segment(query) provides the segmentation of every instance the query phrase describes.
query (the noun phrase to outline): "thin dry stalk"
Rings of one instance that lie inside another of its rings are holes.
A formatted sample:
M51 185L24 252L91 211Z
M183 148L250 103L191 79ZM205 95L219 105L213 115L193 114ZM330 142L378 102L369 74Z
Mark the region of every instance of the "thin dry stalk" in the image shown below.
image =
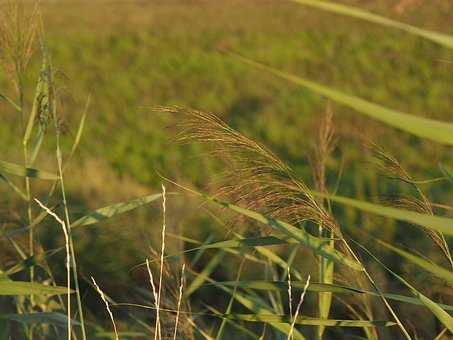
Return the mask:
M288 335L288 336L287 340L291 340L293 339L293 335L295 324L297 320L300 310L301 307L303 303L305 294L306 294L310 281L310 275L308 275L308 277L302 293L301 294L300 299L295 312L294 317L292 320L290 331Z
M155 329L156 327L155 340L156 340L158 335L159 335L160 340L162 336L161 333L160 317L159 308L161 304L162 280L163 276L164 262L165 242L166 222L166 188L162 183L162 191L163 201L162 203L163 213L162 236L161 245L160 270L159 283L157 302L156 319L156 324Z
M92 276L91 278L93 283L96 288L96 289L104 303L105 303L106 309L109 315L113 325L115 335L115 339L118 340L119 340L119 338L116 326L114 319L113 314L111 310L108 302L103 292L97 284L94 278Z
M176 318L175 322L174 335L173 339L176 340L178 325L180 310L181 303L182 299L182 297L184 282L185 264L183 264L181 274L181 281L179 289L179 293L177 305L177 309Z
M290 269L288 266L288 293L289 305L289 309L291 320L293 316L292 309L292 293L291 278Z
M150 264L148 259L146 259L146 263L149 276L150 283L151 285L154 298L155 301L154 301L156 309L157 311L157 303L158 299L157 292L154 282L152 271L150 267Z
M56 220L62 227L65 239L66 257L66 265L65 263L67 274L67 320L68 340L71 340L71 299L70 294L71 294L70 271L70 259L71 261L70 253L69 238L69 234L65 222L61 219L53 212L47 207L37 199L33 199L38 203L38 205Z

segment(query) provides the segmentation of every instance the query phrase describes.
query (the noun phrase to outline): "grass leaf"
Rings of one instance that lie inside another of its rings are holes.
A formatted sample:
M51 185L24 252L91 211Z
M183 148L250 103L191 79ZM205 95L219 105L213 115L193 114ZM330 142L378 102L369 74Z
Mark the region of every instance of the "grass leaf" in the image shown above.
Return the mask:
M314 195L327 198L332 201L338 203L358 209L366 212L407 222L422 226L431 229L438 231L446 235L453 236L453 219L434 215L423 214L404 209L389 207L345 197L318 193L314 193Z
M21 281L13 281L5 279L0 279L0 295L6 296L9 295L58 295L67 293L67 287L49 286L38 283L36 283Z
M281 78L306 88L327 98L351 108L357 112L382 122L390 126L413 134L419 137L430 139L436 142L448 145L453 145L453 123L439 121L427 118L415 116L410 114L391 109L368 101L355 96L349 95L301 77L295 76L273 68L236 54L230 54L245 63L269 72Z
M162 197L162 194L154 194L139 198L134 199L124 202L114 204L95 210L80 218L71 224L71 228L82 226L85 226L97 223L110 218L119 214L127 212L152 202Z
M13 175L22 177L37 178L45 180L57 180L58 176L55 174L43 171L33 168L25 167L12 163L0 160L0 171Z
M66 315L60 313L54 312L35 312L37 313L13 314L8 314L0 315L0 319L4 319L16 321L25 324L51 324L59 326L67 329L67 319ZM71 321L72 324L78 324L77 322Z
M438 32L424 29L390 19L361 9L356 7L326 1L314 0L291 0L294 2L343 15L360 19L377 24L401 30L424 38L449 48L453 49L453 36Z

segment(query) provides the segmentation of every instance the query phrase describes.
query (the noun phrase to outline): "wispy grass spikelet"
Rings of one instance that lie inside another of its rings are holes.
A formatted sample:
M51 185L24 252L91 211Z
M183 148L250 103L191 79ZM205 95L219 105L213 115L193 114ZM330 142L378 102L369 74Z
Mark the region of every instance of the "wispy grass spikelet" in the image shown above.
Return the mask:
M183 143L199 142L206 145L212 150L210 154L225 163L227 170L224 177L225 182L219 190L219 194L228 196L230 200L251 210L260 211L272 217L285 220L294 225L300 225L305 221L311 221L316 224L320 224L339 235L340 231L334 220L330 216L316 201L306 184L295 176L292 170L273 153L267 148L243 135L229 126L214 114L173 107L171 108L160 108L159 110L175 114L178 128L177 140Z

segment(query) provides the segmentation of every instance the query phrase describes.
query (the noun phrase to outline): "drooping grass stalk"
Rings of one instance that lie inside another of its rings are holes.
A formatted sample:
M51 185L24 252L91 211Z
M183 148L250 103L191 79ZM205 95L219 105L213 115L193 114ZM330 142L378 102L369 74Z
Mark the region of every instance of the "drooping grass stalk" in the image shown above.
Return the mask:
M146 264L149 277L150 284L151 284L154 300L155 310L156 308L156 314L158 310L158 299L157 290L155 286L154 280L151 268L150 267L150 263L148 259L146 259ZM157 326L156 326L154 330L155 334L155 338L158 331ZM156 321L157 319L157 314L156 315Z
M71 327L71 285L70 280L71 282L70 271L70 261L71 256L70 255L69 236L68 227L62 219L37 199L35 197L35 200L42 209L43 209L57 221L61 225L64 235L65 239L66 259L65 265L67 274L67 328L68 340L71 340L71 336L72 332Z
M93 283L96 288L96 289L104 303L106 307L106 309L110 317L111 321L112 322L116 340L119 340L119 338L113 314L111 310L108 302L103 292L97 284L94 278L92 276L91 278Z
M295 324L299 314L301 306L302 306L304 299L306 293L310 282L310 275L308 275L308 277L302 293L301 294L295 313L293 318L292 319L291 327L289 332L287 340L293 340L293 336Z

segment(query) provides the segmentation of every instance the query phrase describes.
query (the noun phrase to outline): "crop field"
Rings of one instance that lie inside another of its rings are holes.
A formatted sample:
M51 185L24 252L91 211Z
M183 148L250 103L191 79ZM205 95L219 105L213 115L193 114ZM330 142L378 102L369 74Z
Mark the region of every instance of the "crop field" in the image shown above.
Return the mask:
M137 0L0 1L0 339L333 339L452 339L453 330L453 64L453 2L446 0Z

